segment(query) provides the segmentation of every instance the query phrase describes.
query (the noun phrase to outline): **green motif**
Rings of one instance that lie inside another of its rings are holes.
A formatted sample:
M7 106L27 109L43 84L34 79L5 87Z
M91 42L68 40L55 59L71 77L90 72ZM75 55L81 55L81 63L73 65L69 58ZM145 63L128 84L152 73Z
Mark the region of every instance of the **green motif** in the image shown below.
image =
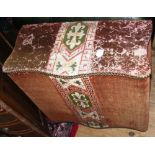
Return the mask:
M78 106L78 107L86 109L84 108L90 108L92 105L88 96L84 94L79 94L78 92L74 92L70 94L69 97L74 105Z
M64 39L64 43L70 51L71 50L72 50L79 46L83 43L84 43L86 36L88 28L89 27L85 24L80 22L78 23L77 23L73 25L72 25L69 27L68 28L65 34Z
M60 80L61 84L63 85L67 83L65 80L61 79Z
M76 67L77 67L77 63L75 62L69 67L71 67L74 72Z
M56 66L56 70L58 70L61 66L62 68L61 62L60 64L59 60Z
M82 85L80 81L79 82L78 80L74 82L80 86L81 85Z

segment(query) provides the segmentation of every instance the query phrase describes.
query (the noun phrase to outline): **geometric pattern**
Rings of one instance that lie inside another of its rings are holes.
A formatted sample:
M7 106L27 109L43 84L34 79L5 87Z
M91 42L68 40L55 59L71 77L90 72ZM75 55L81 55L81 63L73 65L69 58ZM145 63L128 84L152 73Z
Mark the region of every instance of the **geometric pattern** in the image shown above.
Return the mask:
M47 72L49 72L52 74L63 76L72 76L89 72L91 71L90 65L91 67L91 58L93 50L93 46L95 35L96 30L98 22L80 22L76 23L72 22L74 23L62 23L57 35L54 45L54 46L50 55L47 66L46 65Z
M93 50L93 45L96 29L98 22L78 22L76 23L62 23L62 24L57 35L57 37L48 62L47 69L50 73L57 75L64 76L72 76L83 73L90 72L91 68L89 67L91 66L90 61ZM57 78L51 76L53 83L61 95L64 99L67 105L76 116L80 123L87 125L91 127L101 128L106 126L108 126L104 124L104 116L102 116L99 106L98 101L90 81L89 78L90 77L69 79Z
M64 100L69 109L74 113L78 120L81 124L86 125L90 127L97 128L104 128L109 126L106 124L105 123L104 117L101 112L100 109L97 97L91 84L91 81L89 77L80 78L72 79L68 79L56 78L52 76L50 76L51 79L54 85ZM81 83L81 87L77 85L73 82L78 81Z

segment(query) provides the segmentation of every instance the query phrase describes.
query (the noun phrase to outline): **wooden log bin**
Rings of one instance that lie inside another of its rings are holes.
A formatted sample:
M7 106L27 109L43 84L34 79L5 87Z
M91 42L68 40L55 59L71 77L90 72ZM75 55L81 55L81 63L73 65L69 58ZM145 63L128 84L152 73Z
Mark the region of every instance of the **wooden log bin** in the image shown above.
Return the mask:
M151 48L150 43L152 28L152 23L148 20L104 20L102 21L87 21L56 23L46 23L40 24L24 25L19 32L13 52L6 61L3 67L3 71L8 74L11 78L31 99L48 118L53 121L58 122L66 121L79 123L90 127L97 128L119 127L135 129L141 131L146 131L148 127L149 117L149 104L150 86L151 64Z

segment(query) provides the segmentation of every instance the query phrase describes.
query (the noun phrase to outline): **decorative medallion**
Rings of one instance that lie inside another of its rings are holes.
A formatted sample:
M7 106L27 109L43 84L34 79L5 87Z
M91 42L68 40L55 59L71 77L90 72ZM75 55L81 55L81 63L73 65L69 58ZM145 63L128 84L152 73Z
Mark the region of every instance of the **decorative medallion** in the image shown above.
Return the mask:
M68 27L68 28L65 34L64 39L64 43L70 51L71 50L72 50L81 45L85 40L88 28L89 27L85 24L80 22L78 23L76 23Z
M92 106L88 96L84 94L79 94L78 92L74 92L70 94L69 93L69 98L70 98L73 104L81 108L85 108L83 109L88 108Z

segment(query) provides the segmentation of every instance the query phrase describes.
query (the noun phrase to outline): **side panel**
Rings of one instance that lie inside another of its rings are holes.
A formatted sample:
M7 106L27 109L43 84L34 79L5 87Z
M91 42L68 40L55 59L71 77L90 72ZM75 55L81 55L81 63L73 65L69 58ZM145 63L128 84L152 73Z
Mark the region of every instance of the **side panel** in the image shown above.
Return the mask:
M62 97L58 92L53 83L50 77L41 74L29 73L22 73L18 74L10 74L10 76L15 83L23 90L39 108L50 120L58 122L64 121L77 122L77 120L73 113L72 112L66 104Z
M99 103L100 110L103 116L106 123L109 127L121 127L130 128L138 130L143 131L147 130L148 126L149 114L149 100L150 82L150 78L140 79L136 79L124 77L114 76L93 76L89 78L95 91L95 94L98 99ZM75 115L71 110L71 109L65 102L63 98L53 84L51 79L47 76L40 74L28 73L24 74L23 72L19 74L10 74L10 76L15 82L33 101L43 112L47 116L52 120L58 122L64 121L77 122Z

